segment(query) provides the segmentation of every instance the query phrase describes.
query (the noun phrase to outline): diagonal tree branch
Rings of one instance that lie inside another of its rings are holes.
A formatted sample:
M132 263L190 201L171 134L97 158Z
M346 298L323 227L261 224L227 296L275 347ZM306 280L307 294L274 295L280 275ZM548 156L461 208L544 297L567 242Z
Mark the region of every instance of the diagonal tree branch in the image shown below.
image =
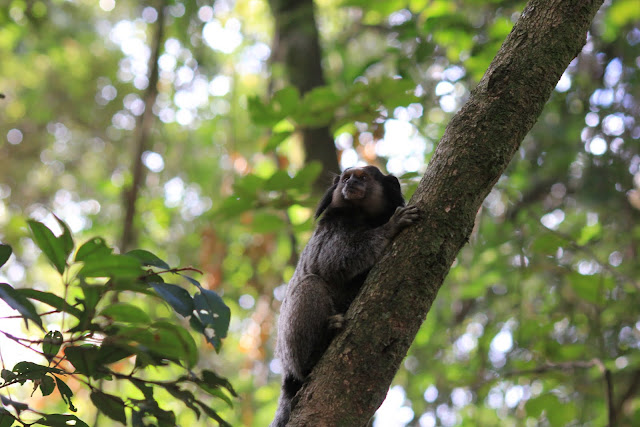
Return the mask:
M588 28L603 0L531 0L468 101L451 121L411 202L419 207L422 213L421 222L400 234L386 255L371 272L362 290L347 313L347 326L335 339L297 396L289 426L364 426L381 403L398 368L431 306L458 252L467 241L473 228L475 215L484 199L508 165L524 137L534 124L563 72L585 43Z

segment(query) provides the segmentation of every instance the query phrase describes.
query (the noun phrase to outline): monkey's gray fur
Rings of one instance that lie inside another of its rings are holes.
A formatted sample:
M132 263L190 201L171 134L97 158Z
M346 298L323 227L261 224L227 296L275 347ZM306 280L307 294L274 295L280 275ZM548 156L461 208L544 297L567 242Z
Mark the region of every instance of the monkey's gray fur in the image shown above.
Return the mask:
M368 273L395 235L418 218L418 209L413 206L405 207L398 179L391 175L383 175L374 165L361 168L349 168L337 177L320 202L316 212L316 218L321 216L316 229L302 253L282 304L278 327L277 353L281 362L283 373L282 388L276 415L270 427L282 427L287 424L292 407L292 400L342 324L344 314L355 297Z

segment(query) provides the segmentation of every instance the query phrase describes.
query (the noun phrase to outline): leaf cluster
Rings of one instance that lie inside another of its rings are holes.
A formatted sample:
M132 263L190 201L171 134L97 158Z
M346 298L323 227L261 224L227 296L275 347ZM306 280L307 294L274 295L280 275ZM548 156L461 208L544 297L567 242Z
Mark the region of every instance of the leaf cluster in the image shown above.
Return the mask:
M368 123L380 118L382 110L392 111L399 106L404 106L420 101L414 93L415 83L409 79L383 77L370 82L357 81L344 91L328 86L317 87L301 97L297 89L290 85L276 92L268 102L264 102L257 96L249 98L249 111L253 122L258 125L273 127L284 121L294 123L296 127L311 128L329 126L334 130L357 121ZM287 129L283 131L274 131L263 150L268 153L273 150L292 134L291 130Z
M78 411L72 400L75 392L66 384L72 377L88 388L91 402L108 417L125 425L128 418L133 426L144 426L154 419L157 425L174 426L177 418L173 411L161 408L153 392L161 388L180 401L199 417L203 414L223 425L228 425L202 395L231 404L235 391L229 382L211 370L197 371L198 349L193 333L199 334L218 351L227 334L230 318L230 310L218 294L204 287L186 272L198 271L192 268L174 268L151 252L138 249L119 255L98 236L76 247L67 224L55 217L63 231L58 237L44 223L28 220L34 241L62 279L65 287L64 298L50 292L26 288L16 288L6 283L0 283L0 298L23 317L27 330L32 323L44 332L41 339L29 339L15 336L12 331L0 330L6 337L40 354L44 360L40 363L21 361L10 369L2 368L0 388L29 384L49 400L56 388L71 413ZM13 424L59 426L87 424L73 415L40 413L26 404L2 397L4 409L0 409L0 426L5 427ZM167 319L155 318L131 302L131 295L165 303L180 316ZM149 379L149 369L174 365L185 373L179 376L158 381ZM103 386L116 381L127 382L140 392L136 395L118 396L105 392ZM70 327L65 330L46 330L45 316L58 313L69 319ZM0 266L6 263L12 253L11 246L4 244L0 246ZM26 410L42 415L35 423L23 422L21 416ZM196 289L195 293L180 285L166 282L167 276ZM53 311L39 312L35 306L41 303L51 307ZM131 372L124 374L121 366L129 366Z

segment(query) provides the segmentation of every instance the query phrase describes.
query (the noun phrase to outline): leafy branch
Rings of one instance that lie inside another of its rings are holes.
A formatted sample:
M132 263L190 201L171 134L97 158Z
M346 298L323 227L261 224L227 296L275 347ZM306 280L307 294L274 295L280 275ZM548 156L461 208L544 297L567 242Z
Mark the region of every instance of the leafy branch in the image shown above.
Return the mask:
M27 327L33 323L45 333L41 338L17 336L16 332L0 330L5 337L43 357L47 363L19 362L10 369L2 362L0 389L30 384L48 400L56 388L72 413L77 410L72 402L73 392L63 379L72 377L89 390L91 402L111 419L126 424L129 417L132 426L144 426L150 419L160 426L175 426L175 413L160 407L154 396L154 390L160 388L171 394L199 417L203 414L223 425L228 425L202 395L231 405L236 394L229 381L210 370L197 370L198 350L192 334L201 334L218 352L229 327L230 310L216 293L203 287L198 281L183 273L200 271L192 267L173 267L151 252L139 249L119 255L99 237L93 238L76 248L67 224L55 217L63 231L58 237L41 222L28 221L35 242L60 276L65 290L62 298L54 293L16 287L0 282L0 298L18 313L24 320ZM74 415L42 413L32 409L28 404L1 396L3 405L0 414L0 427L19 425L82 426L88 425ZM166 319L153 317L136 305L128 302L110 303L107 294L132 293L140 297L163 301L184 319L187 328ZM142 393L143 399L126 394L121 397L102 391L103 384L114 381L129 383ZM172 364L185 372L161 382L147 378L148 368L160 368ZM71 319L71 327L48 331L42 317L59 312ZM196 287L195 293L180 285L166 282L162 277L170 272L185 283ZM11 246L2 244L0 248L0 267L8 261L12 253ZM21 414L26 411L42 416L31 424L22 420ZM37 311L35 304L47 304L53 310ZM131 366L131 374L119 373L122 364ZM75 297L75 301L68 301L71 295ZM110 367L117 363L117 370Z

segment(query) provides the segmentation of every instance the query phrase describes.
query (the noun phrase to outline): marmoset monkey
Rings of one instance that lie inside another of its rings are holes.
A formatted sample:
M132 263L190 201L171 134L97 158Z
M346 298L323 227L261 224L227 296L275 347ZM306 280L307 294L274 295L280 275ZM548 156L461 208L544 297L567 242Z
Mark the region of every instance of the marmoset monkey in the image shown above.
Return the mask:
M360 289L369 271L378 260L394 236L403 228L418 220L418 209L412 205L406 208L398 179L391 175L384 175L374 165L348 169L336 178L320 202L315 215L316 219L321 217L311 238L302 253L282 304L278 326L277 351L283 370L282 390L277 411L272 427L286 426L289 418L292 400L342 324L344 314Z

